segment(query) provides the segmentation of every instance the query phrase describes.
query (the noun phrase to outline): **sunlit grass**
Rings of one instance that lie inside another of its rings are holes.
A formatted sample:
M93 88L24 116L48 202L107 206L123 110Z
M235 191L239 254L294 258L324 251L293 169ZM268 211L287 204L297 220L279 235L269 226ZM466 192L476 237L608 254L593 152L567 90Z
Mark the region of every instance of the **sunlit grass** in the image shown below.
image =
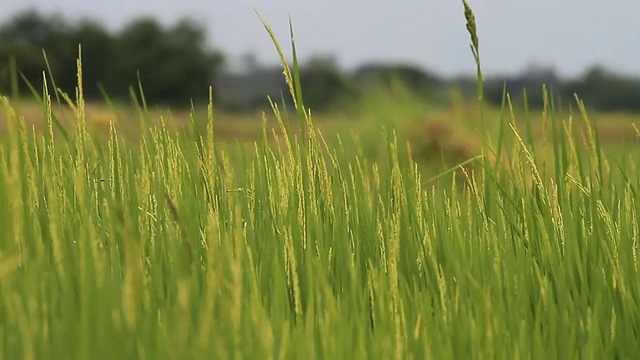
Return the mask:
M313 124L312 116L301 106L295 119L274 104L275 127L265 127L259 141L232 144L216 141L217 121L212 104L201 121L182 131L170 130L164 117L144 124L139 140L131 140L115 121L110 122L105 142L92 135L81 90L73 103L69 140L62 140L51 119L51 95L45 86L43 101L44 131L33 130L8 98L1 99L7 122L7 136L0 146L0 356L7 359L135 358L158 359L219 358L510 358L632 358L640 352L638 214L639 158L604 155L589 115L578 110L570 119L554 115L551 103L544 109L545 135L541 140L505 105L502 115L483 110L487 130L502 117L500 135L477 134L484 157L465 164L454 174L444 171L435 179L427 179L390 123L372 141L379 157L367 158L357 137L326 138ZM287 69L294 99L299 99L295 69Z

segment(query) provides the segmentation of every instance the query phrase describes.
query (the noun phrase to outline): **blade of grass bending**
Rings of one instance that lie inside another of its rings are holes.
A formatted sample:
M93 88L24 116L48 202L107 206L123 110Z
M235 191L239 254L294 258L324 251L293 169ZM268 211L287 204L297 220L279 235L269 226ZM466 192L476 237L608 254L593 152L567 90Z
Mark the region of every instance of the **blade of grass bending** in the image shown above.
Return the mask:
M43 104L44 102L43 98L30 82L24 73L20 72L20 75L25 83L29 89L32 95L38 103ZM52 113L52 119L57 128L67 142L69 140L69 136L66 130L62 124L61 124L56 115Z
M295 94L292 94L296 99L297 104L296 109L300 124L300 128L302 133L302 137L303 143L306 139L306 123L308 120L305 111L302 93L302 89L301 85L299 67L292 23L292 19L290 17L289 21L290 35L292 49L293 63L293 70Z
M32 95L36 100L37 102L42 103L43 99L41 95L35 88L27 78L25 74L21 72L20 71L20 75L25 83L28 87Z
M560 185L564 180L564 174L566 173L568 165L567 161L565 137L561 136L562 126L556 116L556 112L555 97L552 90L550 90L549 107L549 113L551 125L552 144L554 156L555 182ZM565 193L564 187L558 185L557 192L557 197L564 199Z
M448 169L433 177L428 179L421 184L425 185L438 179L446 175L455 171L459 168L472 162L481 158L484 158L484 155L477 155Z
M111 98L106 91L101 83L98 83L97 86L109 110L115 114L117 119L121 119L122 117L120 112L114 104Z
M190 110L189 114L191 130L191 136L192 136L194 140L200 139L201 135L200 130L198 126L199 121L197 119L195 106L193 100L191 100L190 103ZM200 148L198 145L198 149L200 150Z
M291 70L288 65L286 59L278 41L272 29L260 15L254 7L254 11L258 17L262 24L265 29L269 35L275 47L280 59L281 64L283 68L283 74L291 96L295 108L298 109L298 106L295 87L293 77L291 73ZM301 128L301 130L304 134L304 129Z
M54 78L48 58L46 54L46 52L43 48L42 53L45 63L46 69L53 88L57 90L58 88ZM61 103L60 97L57 91L55 91L56 100L59 106Z
M288 137L292 134L291 129L291 123L288 112L288 108L285 100L284 95L281 90L280 99L281 99L282 111L282 117L283 123L286 129ZM270 101L271 104L271 98L269 101Z
M597 126L598 121L596 115L593 119L593 125L594 132L593 130L594 142L594 149L595 155L597 162L597 168L599 177L602 182L604 182L604 173L603 164L607 160L602 158L602 151L599 149L602 149L599 136L599 132Z
M139 69L136 73L137 77L137 83L138 93L140 97L141 108L139 103L137 105L140 116L139 120L141 128L141 133L144 133L145 128L148 123L148 118L149 114L145 94L143 89Z
M144 111L145 115L148 114L148 109L145 94L143 90L142 83L139 70L136 72L137 78L137 84L141 102L142 102L142 107Z
M129 86L129 96L131 100L133 108L135 109L138 115L139 130L142 135L146 132L147 128L145 124L146 122L145 120L146 114L142 105L141 104L137 94L133 86Z
M477 92L480 114L480 127L483 134L485 130L484 126L483 109L482 105L484 96L483 91L483 77L479 53L479 40L477 34L477 27L474 14L471 8L468 4L466 0L463 0L464 12L466 23L466 27L471 39L470 47L473 55L476 66L477 86Z
M527 91L523 87L523 97L525 116L526 136L527 144L530 148L533 153L536 153L535 143L533 139L533 134L531 114L530 108L528 100L528 95Z
M468 4L466 0L463 0L464 12L466 23L466 27L471 39L470 47L473 55L476 66L477 88L478 106L482 144L481 149L482 161L487 161L486 150L490 143L488 142L484 121L484 84L482 70L479 53L479 40L477 34L477 27L474 14L471 8ZM487 203L491 201L490 196L491 192L489 188L489 182L485 181L486 172L480 174L484 188L483 206L484 206L486 212Z
M18 72L16 61L14 56L11 56L9 60L10 79L11 91L12 96L14 100L18 99L20 94L19 91Z
M619 161L615 161L616 164L622 177L623 177L627 185L628 187L629 185L630 190L633 194L634 198L637 198L637 193L636 188L634 185L634 183L628 175L623 164Z
M208 139L213 145L214 129L214 119L213 96L213 91L214 91L212 86L210 86L208 94L207 113L207 119L206 134Z
M500 111L499 131L498 136L498 140L496 154L496 160L493 171L497 171L501 162L502 157L502 153L504 138L504 127L505 117L504 112L506 108L506 101L507 97L506 86L506 81L503 85L502 97Z

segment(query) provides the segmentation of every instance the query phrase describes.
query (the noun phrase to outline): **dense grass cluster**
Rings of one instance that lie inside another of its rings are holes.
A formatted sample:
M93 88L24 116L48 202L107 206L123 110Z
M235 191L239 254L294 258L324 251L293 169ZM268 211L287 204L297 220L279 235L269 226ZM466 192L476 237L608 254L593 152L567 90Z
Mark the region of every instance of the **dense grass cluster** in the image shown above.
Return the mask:
M9 120L7 137L0 146L0 359L48 359L331 358L631 358L640 353L640 262L638 258L640 161L636 156L613 160L603 155L586 113L580 114L588 132L574 131L572 119L557 120L549 103L545 109L549 138L536 142L509 120L495 145L485 138L481 159L461 167L457 176L446 172L429 182L391 129L380 134L383 158L373 161L345 147L358 148L357 139L326 142L303 107L295 76L285 65L285 73L297 100L300 129L293 131L286 114L273 105L282 130L251 144L225 145L215 142L213 108L202 132L195 122L189 131L170 132L164 124L149 127L139 142L124 141L113 124L108 139L95 139L87 129L81 81L74 105L76 127L67 134L57 127L46 85L42 102L46 131L30 131L7 97L1 102ZM450 187L437 184L443 179L454 179Z

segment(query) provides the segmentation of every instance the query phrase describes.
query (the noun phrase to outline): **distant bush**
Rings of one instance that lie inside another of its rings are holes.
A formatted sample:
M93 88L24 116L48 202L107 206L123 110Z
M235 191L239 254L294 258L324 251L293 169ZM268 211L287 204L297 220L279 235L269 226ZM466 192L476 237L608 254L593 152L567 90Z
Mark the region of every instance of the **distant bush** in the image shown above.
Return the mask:
M58 15L44 16L32 10L17 15L0 27L0 91L6 93L17 90L22 94L28 93L28 87L22 86L18 89L11 89L11 61L31 84L41 84L43 72L50 71L58 87L64 91L73 94L76 82L76 69L71 67L78 55L78 46L81 45L84 66L83 73L85 96L90 99L103 98L103 88L108 95L117 99L129 99L131 88L137 89L138 74L143 84L147 101L188 105L190 100L205 101L215 73L224 60L221 53L206 46L204 27L184 19L174 26L166 28L153 19L145 18L134 20L118 33L110 33L100 24L88 19L73 25ZM44 49L49 65L48 70L43 53Z
M304 90L305 105L314 109L321 110L338 107L343 107L347 105L352 101L357 99L359 95L359 90L351 77L341 72L331 59L321 59L317 58L308 62L300 71L300 78L301 84Z
M573 96L577 95L594 109L602 111L640 111L640 79L622 76L614 73L600 66L594 66L579 78L570 80L562 80L550 69L531 68L522 74L514 77L489 79L485 84L485 99L496 106L501 104L505 90L509 94L512 101L518 103L523 103L526 95L527 104L532 107L539 107L543 105L542 89L543 84L550 90L556 104L569 104L575 101Z
M640 80L636 79L628 78L615 74L601 67L597 66L589 70L581 79L569 82L565 86L565 96L569 97L576 93L587 103L594 108L602 111L619 110L623 110L640 111Z

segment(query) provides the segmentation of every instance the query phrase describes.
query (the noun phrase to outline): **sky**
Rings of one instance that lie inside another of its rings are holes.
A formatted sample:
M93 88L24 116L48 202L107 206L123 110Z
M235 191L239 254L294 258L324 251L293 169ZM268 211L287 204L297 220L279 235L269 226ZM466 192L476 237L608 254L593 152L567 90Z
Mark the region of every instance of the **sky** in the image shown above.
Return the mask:
M274 47L256 15L255 10L267 21L288 52L289 18L293 21L297 51L301 61L317 55L333 55L341 68L349 70L366 63L377 62L401 62L416 65L445 76L474 74L475 67L470 49L461 0L256 0L15 0L2 0L1 23L25 8L34 8L45 14L58 13L71 20L89 17L116 31L129 21L140 16L152 16L169 26L181 18L189 17L206 25L210 44L222 50L231 62L239 61L244 54L253 53L263 64L274 64L279 60ZM592 66L598 64L623 74L640 76L640 0L467 0L476 13L482 66L486 74L516 75L533 64L554 67L562 77L578 77Z

